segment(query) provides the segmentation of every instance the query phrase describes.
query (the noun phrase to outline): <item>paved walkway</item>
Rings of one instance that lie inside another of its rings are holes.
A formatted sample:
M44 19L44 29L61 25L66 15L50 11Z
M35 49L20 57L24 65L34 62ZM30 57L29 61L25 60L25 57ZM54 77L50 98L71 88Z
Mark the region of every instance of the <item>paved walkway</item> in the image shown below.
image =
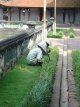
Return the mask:
M78 107L78 103L77 101L76 94L75 83L72 70L72 61L71 54L72 50L76 49L79 50L80 50L80 39L79 34L80 36L80 32L77 28L76 30L75 28L76 34L77 37L74 39L69 39L68 37L64 37L64 39L49 39L50 41L51 46L55 46L55 45L59 47L59 58L57 66L57 69L55 81L53 88L53 93L52 100L50 106L51 107Z

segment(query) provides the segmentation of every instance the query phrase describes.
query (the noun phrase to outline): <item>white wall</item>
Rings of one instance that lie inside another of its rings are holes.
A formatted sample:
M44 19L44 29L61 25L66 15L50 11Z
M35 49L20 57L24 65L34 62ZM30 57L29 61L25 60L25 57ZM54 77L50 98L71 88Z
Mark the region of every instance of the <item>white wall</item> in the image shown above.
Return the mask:
M19 21L19 9L17 8L12 8L11 11L11 21Z

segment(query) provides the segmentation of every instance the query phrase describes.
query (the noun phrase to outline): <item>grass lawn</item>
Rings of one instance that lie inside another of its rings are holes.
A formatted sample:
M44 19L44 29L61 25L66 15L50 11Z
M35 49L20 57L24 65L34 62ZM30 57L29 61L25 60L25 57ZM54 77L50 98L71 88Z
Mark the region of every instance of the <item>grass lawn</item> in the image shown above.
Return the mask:
M72 62L74 74L74 76L76 84L77 94L79 102L79 107L80 107L80 51L75 50L75 51L72 52Z
M50 63L48 57L46 56L47 59L42 60L44 61L44 63L42 67L40 66L28 66L26 63L26 56L23 56L18 62L15 66L16 67L11 68L4 78L1 80L0 81L0 107L15 107L19 105L20 103L21 102L22 102L27 93L31 93L30 92L33 88L40 77L42 72L47 70L48 73L50 70L51 69L54 75L52 76L56 75L54 73L56 69L57 60L58 56L58 49L52 49L54 50L53 54L50 54L51 59ZM44 65L45 63L45 67Z
M26 92L30 91L35 83L35 82L38 78L40 74L40 71L41 67L36 67L38 66L32 67L27 65L26 62L26 58L24 57L22 57L13 69L10 70L5 77L1 80L0 81L0 107L15 107L15 105L16 105L22 100L25 95Z

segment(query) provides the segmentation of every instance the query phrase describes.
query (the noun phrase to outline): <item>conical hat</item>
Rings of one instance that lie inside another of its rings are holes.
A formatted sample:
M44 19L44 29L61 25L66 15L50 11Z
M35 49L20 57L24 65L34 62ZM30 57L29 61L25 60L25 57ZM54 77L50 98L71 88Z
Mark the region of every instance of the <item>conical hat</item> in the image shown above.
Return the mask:
M47 42L43 41L41 42L37 45L43 49L46 54L47 52L47 48L49 45Z

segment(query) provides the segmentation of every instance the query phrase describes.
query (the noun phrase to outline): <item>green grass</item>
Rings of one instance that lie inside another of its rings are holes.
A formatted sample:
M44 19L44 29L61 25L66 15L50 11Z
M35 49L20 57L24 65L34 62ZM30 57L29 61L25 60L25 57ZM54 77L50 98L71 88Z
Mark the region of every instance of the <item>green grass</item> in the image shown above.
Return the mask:
M72 62L74 74L74 76L76 84L77 94L79 102L79 107L80 105L80 51L74 50L72 53Z
M40 74L40 71L41 67L36 67L38 66L32 67L28 66L26 63L26 58L24 57L22 58L21 58L14 68L9 71L5 77L1 80L0 81L0 106L3 107L14 107L22 100L25 95L26 92L30 91L35 83L35 82L38 78Z
M56 31L56 35L54 31L53 33L53 30L48 32L48 33L47 37L50 38L63 38L64 34L67 33L70 39L71 38L75 38L75 32L73 28L65 28L67 29L63 28L64 29L57 28Z
M18 106L22 104L25 104L24 99L27 99L24 97L28 97L26 96L28 95L36 88L34 88L38 82L42 83L46 83L45 82L41 82L38 80L43 80L39 78L44 77L45 77L46 74L47 76L46 72L48 72L49 76L48 74L49 78L52 73L54 78L55 73L54 73L56 69L56 65L58 56L58 49L55 49L54 47L53 53L50 54L51 59L50 63L48 58L47 56L43 59L43 63L44 62L42 67L40 66L31 66L27 65L26 61L26 57L24 56L20 59L16 65L11 69L9 71L5 77L1 80L0 81L0 107L14 107ZM44 91L44 86L43 88L43 93Z
M26 96L23 101L23 102L20 103L22 104L17 107L49 107L49 105L51 97L52 91L52 87L55 75L57 61L58 55L58 50L56 47L50 54L51 61L50 62L47 56L44 58L44 62L42 68L41 72L42 71L38 80L33 88L30 92L31 93L26 94Z
M49 37L47 38L62 38L64 34L62 30L57 29L56 34L54 33L56 32L50 31L49 31L47 36Z

